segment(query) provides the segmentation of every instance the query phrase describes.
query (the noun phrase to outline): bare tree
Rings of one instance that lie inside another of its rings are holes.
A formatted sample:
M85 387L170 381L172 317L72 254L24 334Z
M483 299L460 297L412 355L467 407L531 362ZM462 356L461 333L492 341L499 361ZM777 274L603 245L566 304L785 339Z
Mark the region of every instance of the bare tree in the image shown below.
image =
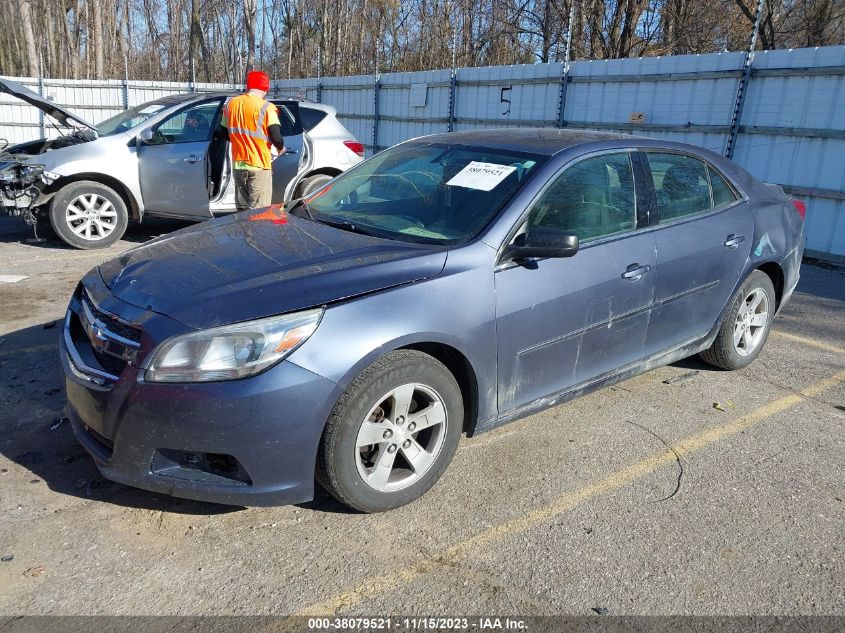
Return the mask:
M462 66L558 61L562 58L571 5L576 5L571 51L575 60L739 50L747 46L757 0L479 0L161 0L0 0L0 75L38 74L40 54L47 76L106 78L123 76L125 59L130 77L152 79L242 82L244 70L258 66L276 76L348 75L451 67L454 58ZM767 0L758 45L762 48L830 45L845 42L845 0Z
M33 77L38 76L39 70L38 57L36 49L33 27L31 5L30 0L17 0L20 18L20 22L26 48L26 65L28 74Z
M243 0L244 29L246 40L246 69L252 69L255 65L255 46L256 40L255 33L255 29L257 9L257 0Z

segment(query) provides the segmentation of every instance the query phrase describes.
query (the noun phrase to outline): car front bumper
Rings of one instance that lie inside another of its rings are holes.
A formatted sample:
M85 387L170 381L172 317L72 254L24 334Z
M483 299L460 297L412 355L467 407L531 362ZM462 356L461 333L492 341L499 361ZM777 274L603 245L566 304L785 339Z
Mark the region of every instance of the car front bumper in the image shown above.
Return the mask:
M96 355L85 346L94 344L78 326L80 303L75 297L68 311L60 342L60 355L64 371L68 416L77 439L90 454L104 477L123 484L178 497L239 506L283 505L311 500L313 493L315 460L320 436L332 405L335 383L285 360L259 375L244 379L211 383L177 384L150 383L143 380L143 371L128 362L115 377L116 369L98 364Z

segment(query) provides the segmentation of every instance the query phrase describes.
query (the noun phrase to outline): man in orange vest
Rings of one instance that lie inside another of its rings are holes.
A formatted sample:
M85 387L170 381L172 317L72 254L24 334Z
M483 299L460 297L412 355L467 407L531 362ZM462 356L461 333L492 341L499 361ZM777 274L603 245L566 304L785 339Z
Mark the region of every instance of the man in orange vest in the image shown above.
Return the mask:
M270 87L269 77L263 72L252 70L247 75L245 93L231 99L226 106L222 118L220 135L230 141L236 192L236 207L239 211L269 206L272 201L271 143L276 147L280 155L285 151L277 107L264 99Z

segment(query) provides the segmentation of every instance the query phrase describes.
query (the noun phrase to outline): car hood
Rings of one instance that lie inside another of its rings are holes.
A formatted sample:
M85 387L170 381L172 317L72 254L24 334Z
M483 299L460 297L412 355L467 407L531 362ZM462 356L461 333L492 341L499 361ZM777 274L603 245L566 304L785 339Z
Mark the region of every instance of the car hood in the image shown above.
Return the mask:
M71 126L75 123L96 132L97 128L71 112L54 103L18 82L6 79L0 79L0 93L5 93L18 98L32 105L51 117L63 125L67 126Z
M267 211L244 212L178 231L140 246L100 266L100 274L113 295L125 302L175 319L190 327L200 329L300 310L432 277L442 271L448 254L444 247L383 239L346 231L293 216L287 216L271 206Z

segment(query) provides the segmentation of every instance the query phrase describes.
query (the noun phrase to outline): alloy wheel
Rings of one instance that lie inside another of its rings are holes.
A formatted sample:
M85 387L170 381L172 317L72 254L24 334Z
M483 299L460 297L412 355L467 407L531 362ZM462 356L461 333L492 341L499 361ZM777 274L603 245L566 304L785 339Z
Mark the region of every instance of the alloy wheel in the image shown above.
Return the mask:
M111 202L103 196L95 194L82 194L73 199L66 208L65 219L68 226L75 235L86 240L97 241L105 238L113 232L117 226L118 221L117 212Z
M734 348L739 355L746 356L754 352L764 337L769 319L769 300L765 290L756 287L743 301L737 314L733 336Z
M381 492L388 492L403 489L417 482L435 462L443 448L448 423L446 410L441 397L430 387L420 384L405 384L394 389L380 398L370 410L361 425L357 435L355 446L358 473L368 486Z

